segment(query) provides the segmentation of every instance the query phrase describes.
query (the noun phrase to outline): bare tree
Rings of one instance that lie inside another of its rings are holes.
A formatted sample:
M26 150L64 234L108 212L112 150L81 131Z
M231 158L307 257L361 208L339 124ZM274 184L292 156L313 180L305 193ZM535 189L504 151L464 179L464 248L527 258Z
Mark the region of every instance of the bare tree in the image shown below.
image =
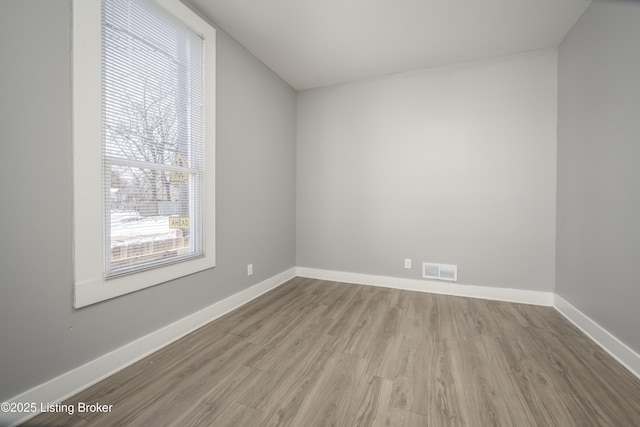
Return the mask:
M167 85L162 81L152 85L146 77L140 96L135 97L125 84L122 89L124 97L127 101L116 106L122 114L114 114L114 118L105 123L106 136L109 155L123 158L148 162L152 164L174 164L178 150L177 107L177 97L176 88ZM168 172L155 169L139 169L146 181L141 189L148 191L146 195L151 201L171 200L170 181Z

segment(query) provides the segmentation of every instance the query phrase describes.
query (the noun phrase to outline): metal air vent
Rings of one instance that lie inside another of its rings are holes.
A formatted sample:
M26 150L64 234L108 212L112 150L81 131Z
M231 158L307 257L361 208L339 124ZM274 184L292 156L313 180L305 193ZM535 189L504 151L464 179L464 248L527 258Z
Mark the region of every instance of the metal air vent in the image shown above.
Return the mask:
M423 265L423 272L422 277L426 279L432 279L450 281L457 281L457 265L440 264L432 263L428 263L424 262Z

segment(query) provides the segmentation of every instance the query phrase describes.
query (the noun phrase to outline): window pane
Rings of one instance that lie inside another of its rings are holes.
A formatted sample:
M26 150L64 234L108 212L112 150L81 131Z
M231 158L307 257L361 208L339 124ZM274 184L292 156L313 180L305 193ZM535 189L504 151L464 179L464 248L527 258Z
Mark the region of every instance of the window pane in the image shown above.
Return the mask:
M197 253L197 245L191 241L192 231L198 227L199 220L194 214L193 203L190 197L193 184L198 176L177 174L168 171L111 165L110 206L109 210L110 250L109 269L114 273L146 264L153 266L160 261L167 262L179 260L181 256Z
M166 13L153 2L145 0L103 0L103 46L102 56L104 185L105 227L105 277L123 274L203 254L203 181L203 81L203 48L201 38L182 23Z

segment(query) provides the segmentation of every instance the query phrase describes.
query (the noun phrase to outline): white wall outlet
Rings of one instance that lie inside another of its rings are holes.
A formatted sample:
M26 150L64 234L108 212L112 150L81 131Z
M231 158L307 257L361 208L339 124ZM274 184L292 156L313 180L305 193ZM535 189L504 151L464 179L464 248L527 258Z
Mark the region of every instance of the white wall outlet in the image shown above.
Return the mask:
M407 269L411 269L412 264L412 260L408 258L405 258L404 263L404 268Z
M248 264L247 267L247 275L249 276L253 275L253 264Z

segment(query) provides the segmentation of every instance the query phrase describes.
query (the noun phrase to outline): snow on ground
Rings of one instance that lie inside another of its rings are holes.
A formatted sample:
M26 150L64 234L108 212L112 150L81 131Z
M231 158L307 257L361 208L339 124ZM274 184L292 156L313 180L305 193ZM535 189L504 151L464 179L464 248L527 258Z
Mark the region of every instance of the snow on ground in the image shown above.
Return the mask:
M117 245L135 242L141 242L162 240L175 238L182 236L182 231L169 228L169 216L141 217L136 211L116 212L111 212L111 235L112 247Z

